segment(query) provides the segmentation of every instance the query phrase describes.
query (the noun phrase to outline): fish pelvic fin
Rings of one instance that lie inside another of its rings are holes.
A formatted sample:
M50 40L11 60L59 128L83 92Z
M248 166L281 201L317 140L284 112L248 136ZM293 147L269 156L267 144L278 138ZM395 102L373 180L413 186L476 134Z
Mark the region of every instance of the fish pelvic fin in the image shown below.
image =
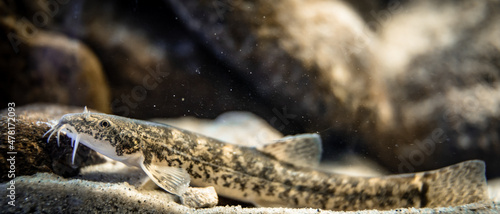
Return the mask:
M182 196L187 190L190 182L190 177L186 170L182 168L176 167L170 167L165 163L159 162L153 159L152 161L141 161L140 165L143 170L149 177L154 183L166 191L170 193L179 197L181 204L184 204L184 200Z

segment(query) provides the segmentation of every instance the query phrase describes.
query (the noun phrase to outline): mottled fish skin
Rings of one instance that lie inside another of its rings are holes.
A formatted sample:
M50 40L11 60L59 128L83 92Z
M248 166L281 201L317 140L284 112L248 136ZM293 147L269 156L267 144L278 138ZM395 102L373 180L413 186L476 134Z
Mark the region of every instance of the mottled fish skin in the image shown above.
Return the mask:
M91 148L112 158L134 166L139 166L142 160L146 167L160 163L172 167L183 168L189 174L192 184L198 186L214 186L219 195L263 206L306 207L334 210L388 209L407 207L426 207L449 206L471 203L487 199L486 181L484 175L484 163L480 161L468 161L438 170L409 174L369 178L331 174L293 165L279 160L254 148L229 144L191 132L166 125L111 115L87 112L78 114L68 114L62 117L58 124L50 130L54 133L64 126L68 136L87 134L102 142L108 142L110 146L92 145L92 140L82 138L81 142ZM73 131L66 127L74 127Z

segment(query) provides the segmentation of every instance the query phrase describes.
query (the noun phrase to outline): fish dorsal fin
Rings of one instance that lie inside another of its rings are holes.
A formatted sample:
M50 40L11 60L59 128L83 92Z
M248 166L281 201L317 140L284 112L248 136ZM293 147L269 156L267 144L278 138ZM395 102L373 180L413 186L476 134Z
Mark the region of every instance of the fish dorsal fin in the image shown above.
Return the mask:
M318 134L301 134L299 135L289 136L282 138L278 140L274 143L266 145L257 149L262 152L270 155L281 161L289 163L297 166L306 167L314 167L318 166L321 156L322 150L321 139Z
M165 163L150 161L150 163L146 163L149 161L144 161L140 163L141 167L153 182L166 191L179 197L182 204L184 201L182 195L187 191L190 181L190 177L188 173L185 169L177 167L170 167Z

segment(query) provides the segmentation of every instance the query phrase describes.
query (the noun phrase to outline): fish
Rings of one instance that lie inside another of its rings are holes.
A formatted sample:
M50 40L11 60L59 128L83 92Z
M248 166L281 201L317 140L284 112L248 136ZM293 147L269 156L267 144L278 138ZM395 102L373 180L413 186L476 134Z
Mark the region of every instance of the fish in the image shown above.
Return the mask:
M479 160L470 160L436 170L412 173L373 177L358 177L324 172L317 169L322 154L321 139L318 134L303 134L285 137L269 144L255 147L242 146L224 142L189 131L164 124L101 113L92 113L85 107L84 112L63 115L57 123L45 133L44 137L48 134L47 143L55 134L59 146L61 132L69 137L73 146L72 162L74 163L75 156L78 145L82 144L110 158L142 169L155 184L165 191L178 197L181 204L184 200L182 196L190 185L204 187L213 186L218 195L263 207L286 207L299 208L304 207L331 210L354 210L375 209L384 210L411 207L415 208L449 206L478 202L488 200L484 162Z

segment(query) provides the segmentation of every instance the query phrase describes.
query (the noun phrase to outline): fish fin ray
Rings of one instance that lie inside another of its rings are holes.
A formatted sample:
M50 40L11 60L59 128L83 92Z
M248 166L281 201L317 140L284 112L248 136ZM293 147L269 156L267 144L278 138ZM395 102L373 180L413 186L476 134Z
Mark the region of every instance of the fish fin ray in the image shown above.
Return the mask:
M285 137L278 140L274 143L259 147L257 149L262 152L270 155L281 161L289 163L297 166L306 167L318 167L321 157L322 150L321 137L317 134L299 134L301 135L289 136Z
M485 173L485 163L480 160L473 160L463 162L439 169L425 172L416 173L417 175L422 177L425 188L425 194L426 200L425 207L431 207L452 206L473 203L488 199L488 194Z
M172 194L176 195L183 201L182 195L187 191L190 181L190 177L186 170L182 168L176 167L172 167L151 161L149 164L144 161L140 163L141 167L153 182L166 191Z

